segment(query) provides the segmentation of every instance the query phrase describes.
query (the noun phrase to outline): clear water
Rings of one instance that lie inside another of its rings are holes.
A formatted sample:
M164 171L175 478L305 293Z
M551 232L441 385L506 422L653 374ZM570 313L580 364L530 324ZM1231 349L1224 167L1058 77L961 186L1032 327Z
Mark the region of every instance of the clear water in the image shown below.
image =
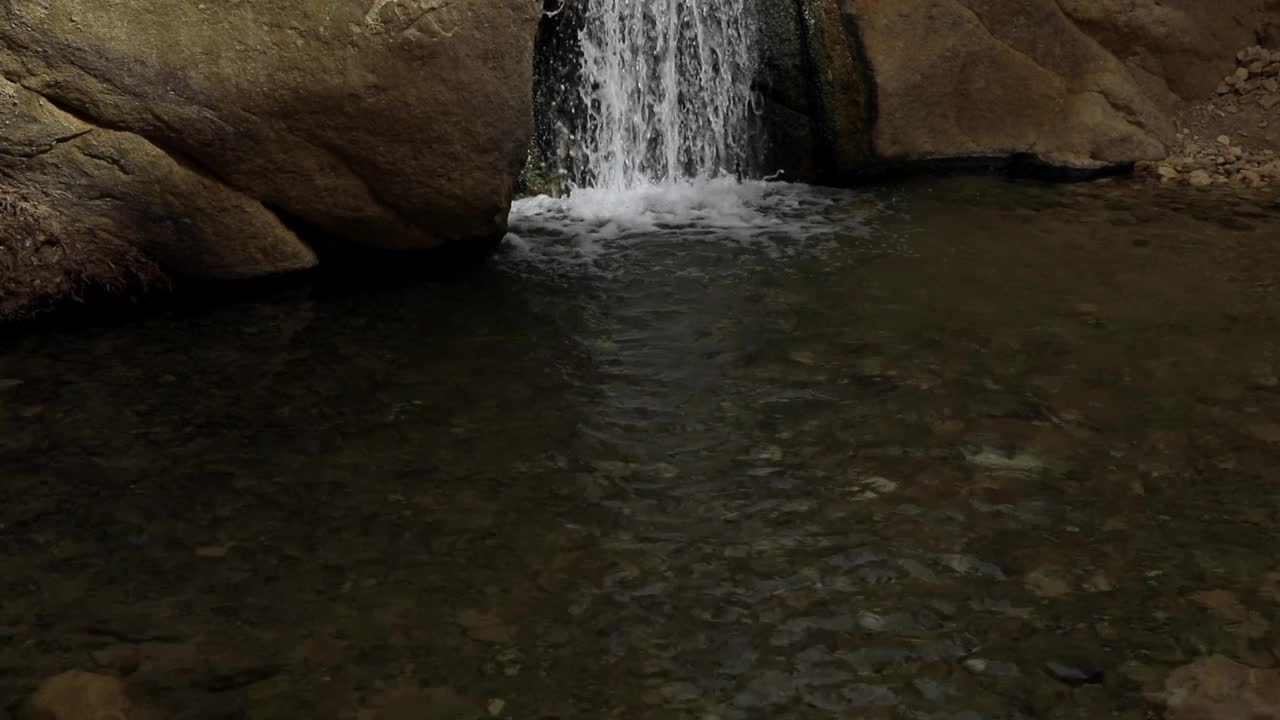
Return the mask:
M751 83L755 67L753 3L746 0L590 0L585 7L585 22L580 34L580 91L587 115L579 142L588 162L587 186L614 190L739 172L749 160L746 149Z
M634 212L599 215L544 199L521 205L512 238L496 261L457 281L356 289L297 288L251 302L174 309L118 323L7 338L0 361L0 709L20 701L41 678L75 667L122 674L135 698L181 718L419 718L640 718L1128 718L1158 717L1168 672L1214 652L1263 670L1280 656L1280 486L1280 284L1276 283L1280 206L1118 184L1060 187L953 179L861 192L750 187L732 198L708 189L698 201L633 200Z

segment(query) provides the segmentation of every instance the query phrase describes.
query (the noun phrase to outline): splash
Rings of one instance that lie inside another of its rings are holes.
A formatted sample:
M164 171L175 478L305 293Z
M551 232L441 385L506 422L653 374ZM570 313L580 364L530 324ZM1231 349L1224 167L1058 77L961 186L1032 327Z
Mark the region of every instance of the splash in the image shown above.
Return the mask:
M515 201L511 211L511 231L504 242L513 257L541 264L599 269L623 257L639 246L660 244L691 251L708 244L724 247L753 248L769 258L822 253L849 239L866 240L883 205L879 198L864 192L800 185L721 179L696 178L646 184L620 190L608 188L580 188L563 197L536 196Z

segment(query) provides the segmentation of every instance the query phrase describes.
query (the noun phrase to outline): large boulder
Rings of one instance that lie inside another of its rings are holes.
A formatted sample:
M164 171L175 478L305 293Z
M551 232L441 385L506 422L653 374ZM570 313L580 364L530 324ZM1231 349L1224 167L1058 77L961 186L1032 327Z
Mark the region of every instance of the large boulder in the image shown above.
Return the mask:
M57 219L57 228L48 231L59 248L73 242L80 256L103 256L111 249L132 245L173 273L221 277L239 277L312 267L316 261L314 253L259 202L184 164L138 135L93 126L55 107L39 95L0 78L0 179L9 197L23 198L39 212ZM0 246L16 262L21 243L34 238L29 229L22 236ZM35 273L35 267L16 268L0 287ZM48 256L47 266L60 260L79 261L79 257ZM16 216L6 222L6 234L13 233Z
M874 141L877 156L888 161L967 157L1028 155L1054 165L1082 168L1161 158L1164 154L1163 140L1172 135L1172 127L1153 102L1138 88L1127 68L1070 20L1053 0L898 0L892 4L873 0L845 0L843 7L860 32L877 93Z
M1280 0L1224 0L1210 5L1196 0L778 0L761 0L761 85L776 163L790 163L808 178L838 183L866 173L941 163L1026 161L1030 164L1088 172L1163 158L1174 133L1171 110L1181 101L1205 97L1231 68L1236 50L1254 41L1280 14Z
M0 73L9 81L2 90L7 121L0 128L0 182L27 195L38 190L71 230L84 228L134 242L171 272L201 276L246 276L304 268L316 260L289 227L303 227L332 238L388 249L427 249L451 243L492 242L504 234L509 205L531 134L532 57L540 0L259 0L243 3L142 0L11 0L0 4Z

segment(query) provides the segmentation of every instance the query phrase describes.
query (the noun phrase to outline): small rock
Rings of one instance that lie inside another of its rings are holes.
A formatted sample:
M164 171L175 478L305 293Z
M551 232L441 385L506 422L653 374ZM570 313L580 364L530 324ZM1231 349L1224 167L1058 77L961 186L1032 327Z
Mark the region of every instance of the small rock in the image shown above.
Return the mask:
M235 543L227 543L220 545L213 545L203 546L195 549L195 556L206 559L218 559L225 558Z
M1229 136L1221 135L1216 138L1216 142L1220 145L1224 147L1231 147L1231 140Z
M1259 101L1259 105L1266 110L1270 110L1274 108L1278 105L1280 105L1280 95L1273 94L1262 97Z
M862 485L878 493L884 494L893 492L899 487L897 483L886 478L880 477L874 477L862 482Z
M1234 76L1239 82L1243 82L1248 80L1250 76L1250 71L1245 67L1240 67L1236 69Z
M1166 720L1214 720L1219 719L1280 720L1280 670L1260 670L1243 665L1221 655L1214 655L1176 669L1166 678L1163 698L1167 706Z
M1250 435L1268 444L1280 444L1280 424L1267 423L1257 425L1250 427L1248 431Z
M1099 684L1103 682L1105 675L1100 671L1092 671L1088 672L1065 664L1050 661L1045 664L1045 671L1054 679L1071 686L1079 686L1089 684Z
M1084 584L1084 589L1089 592L1094 593L1104 593L1113 591L1116 587L1105 574L1099 572L1090 577Z
M956 419L940 420L931 424L931 429L935 434L945 436L958 434L964 431L966 426L963 421Z
M1024 579L1024 586L1031 592L1039 597L1046 598L1055 598L1067 595L1072 592L1072 586L1062 569L1055 566L1046 565L1036 569L1026 575Z
M1216 89L1216 93L1219 95L1225 95L1231 93L1231 87L1224 82L1219 84Z
M119 678L79 671L69 671L46 680L29 700L19 716L25 720L127 720L129 704L123 683Z
M1278 605L1280 605L1280 572L1271 572L1264 576L1260 592L1263 598L1268 599Z
M1158 165L1157 171L1157 175L1163 179L1170 180L1177 178L1179 174L1178 170L1171 166L1166 164Z
M954 689L936 681L925 678L920 678L912 681L913 686L927 699L935 702L947 699L948 697L957 694Z
M1260 372L1249 382L1249 388L1257 390L1268 390L1280 387L1280 377L1266 372ZM1260 173L1266 172L1266 168L1259 168Z
M1003 661L988 660L980 658L970 658L963 661L962 666L972 674L1008 677L1021 675L1016 664Z
M504 700L495 698L489 700L487 704L487 710L490 716L496 717L500 716L506 704Z
M1202 170L1196 170L1189 174L1188 180L1193 187L1207 187L1213 184L1213 178L1206 172Z
M979 453L966 455L967 460L974 465L990 470L1017 473L1032 473L1044 469L1045 465L1044 461L1029 452L1020 452L1011 456L986 446Z

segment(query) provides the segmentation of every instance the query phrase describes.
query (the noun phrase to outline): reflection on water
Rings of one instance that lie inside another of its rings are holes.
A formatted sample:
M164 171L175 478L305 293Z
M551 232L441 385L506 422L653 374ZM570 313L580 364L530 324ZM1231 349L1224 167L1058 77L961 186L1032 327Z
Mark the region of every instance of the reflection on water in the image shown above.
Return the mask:
M543 199L519 208L508 247L490 267L457 282L344 294L301 289L264 302L171 312L124 325L22 337L0 355L0 708L25 696L40 679L73 667L121 674L144 701L184 717L445 718L878 718L1147 717L1170 670L1216 653L1257 669L1275 666L1280 650L1280 487L1280 288L1276 273L1280 207L1137 192L1119 184L1062 187L951 179L859 193L754 187L741 208L764 219L732 224L713 212L687 228L664 203L607 218Z

